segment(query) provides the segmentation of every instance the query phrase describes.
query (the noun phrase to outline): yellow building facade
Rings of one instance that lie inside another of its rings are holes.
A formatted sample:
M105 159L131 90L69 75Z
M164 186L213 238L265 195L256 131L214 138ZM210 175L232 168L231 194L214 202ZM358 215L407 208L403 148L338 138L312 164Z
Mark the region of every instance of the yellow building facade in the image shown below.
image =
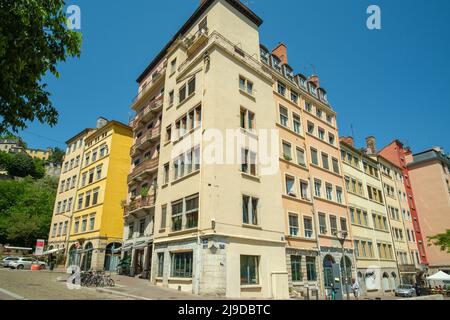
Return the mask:
M123 215L122 202L127 196L127 177L130 165L130 150L132 142L132 133L131 128L117 121L108 121L101 119L96 131L88 136L85 141L85 146L74 205L73 214L71 221L69 240L69 258L66 265L78 265L83 270L104 270L115 269L118 258L115 250L121 247L123 232Z

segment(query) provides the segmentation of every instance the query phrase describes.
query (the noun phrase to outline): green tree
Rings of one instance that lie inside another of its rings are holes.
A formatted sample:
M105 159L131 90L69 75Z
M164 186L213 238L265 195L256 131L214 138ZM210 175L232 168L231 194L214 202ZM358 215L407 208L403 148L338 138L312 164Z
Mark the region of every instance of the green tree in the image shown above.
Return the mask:
M67 18L63 9L65 4L63 0L42 1L38 0L0 0L0 133L12 131L16 132L27 127L26 122L37 120L42 123L46 123L52 126L57 123L58 113L50 101L49 92L45 90L47 86L42 80L43 76L48 72L59 78L59 74L56 67L59 62L64 61L69 57L79 57L81 50L81 34L68 29L66 25Z
M0 170L5 170L7 171L9 167L11 160L11 155L8 153L4 152L0 152Z
M52 147L52 152L48 160L48 162L57 163L62 163L65 155L65 152L61 149L57 147L53 148Z
M41 238L46 239L48 236L56 193L57 183L56 179L46 177L40 180L34 180L30 178L26 178L19 181L0 181L0 243L8 243L19 246L33 246L36 240Z
M35 166L34 162L32 158L26 154L19 153L17 154L11 154L11 159L7 168L7 170L9 174L15 177L20 177L33 176L35 172Z
M447 251L445 252L450 253L450 230L447 230L446 233L439 234L435 236L427 238L432 242L433 245L438 246L439 246L442 251Z

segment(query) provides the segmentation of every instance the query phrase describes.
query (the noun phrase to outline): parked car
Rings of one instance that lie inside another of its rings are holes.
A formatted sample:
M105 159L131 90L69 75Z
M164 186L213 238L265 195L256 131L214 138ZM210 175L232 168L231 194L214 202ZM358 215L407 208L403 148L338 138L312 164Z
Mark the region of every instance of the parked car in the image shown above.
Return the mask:
M16 261L20 259L17 257L7 257L3 258L0 262L0 265L6 268L7 267L9 267L10 262Z
M16 261L13 261L9 263L9 267L12 269L18 269L16 270L27 269L31 269L31 266L36 264L40 266L40 269L45 269L46 267L46 263L29 257L23 257L25 258L20 258Z
M395 291L395 296L406 297L413 297L416 295L416 291L412 285L404 284L397 287L397 289Z

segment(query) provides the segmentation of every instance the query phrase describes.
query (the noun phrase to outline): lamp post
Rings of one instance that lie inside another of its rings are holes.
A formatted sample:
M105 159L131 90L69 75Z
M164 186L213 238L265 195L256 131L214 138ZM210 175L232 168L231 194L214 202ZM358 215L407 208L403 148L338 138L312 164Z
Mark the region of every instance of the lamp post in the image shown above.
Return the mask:
M344 267L345 281L345 283L344 283L347 296L347 300L350 300L350 294L348 288L348 276L346 263L345 250L345 242L348 236L348 235L347 231L337 231L333 234L336 236L340 243L342 248L342 259Z

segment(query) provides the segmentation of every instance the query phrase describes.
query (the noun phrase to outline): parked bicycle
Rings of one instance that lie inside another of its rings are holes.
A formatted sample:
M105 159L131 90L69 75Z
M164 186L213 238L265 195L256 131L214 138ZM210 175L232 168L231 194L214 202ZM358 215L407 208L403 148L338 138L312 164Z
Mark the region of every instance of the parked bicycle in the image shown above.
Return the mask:
M82 272L80 282L81 280L81 286L86 287L114 287L115 283L113 279L107 274L105 272L99 271L97 272L89 271L87 272Z

